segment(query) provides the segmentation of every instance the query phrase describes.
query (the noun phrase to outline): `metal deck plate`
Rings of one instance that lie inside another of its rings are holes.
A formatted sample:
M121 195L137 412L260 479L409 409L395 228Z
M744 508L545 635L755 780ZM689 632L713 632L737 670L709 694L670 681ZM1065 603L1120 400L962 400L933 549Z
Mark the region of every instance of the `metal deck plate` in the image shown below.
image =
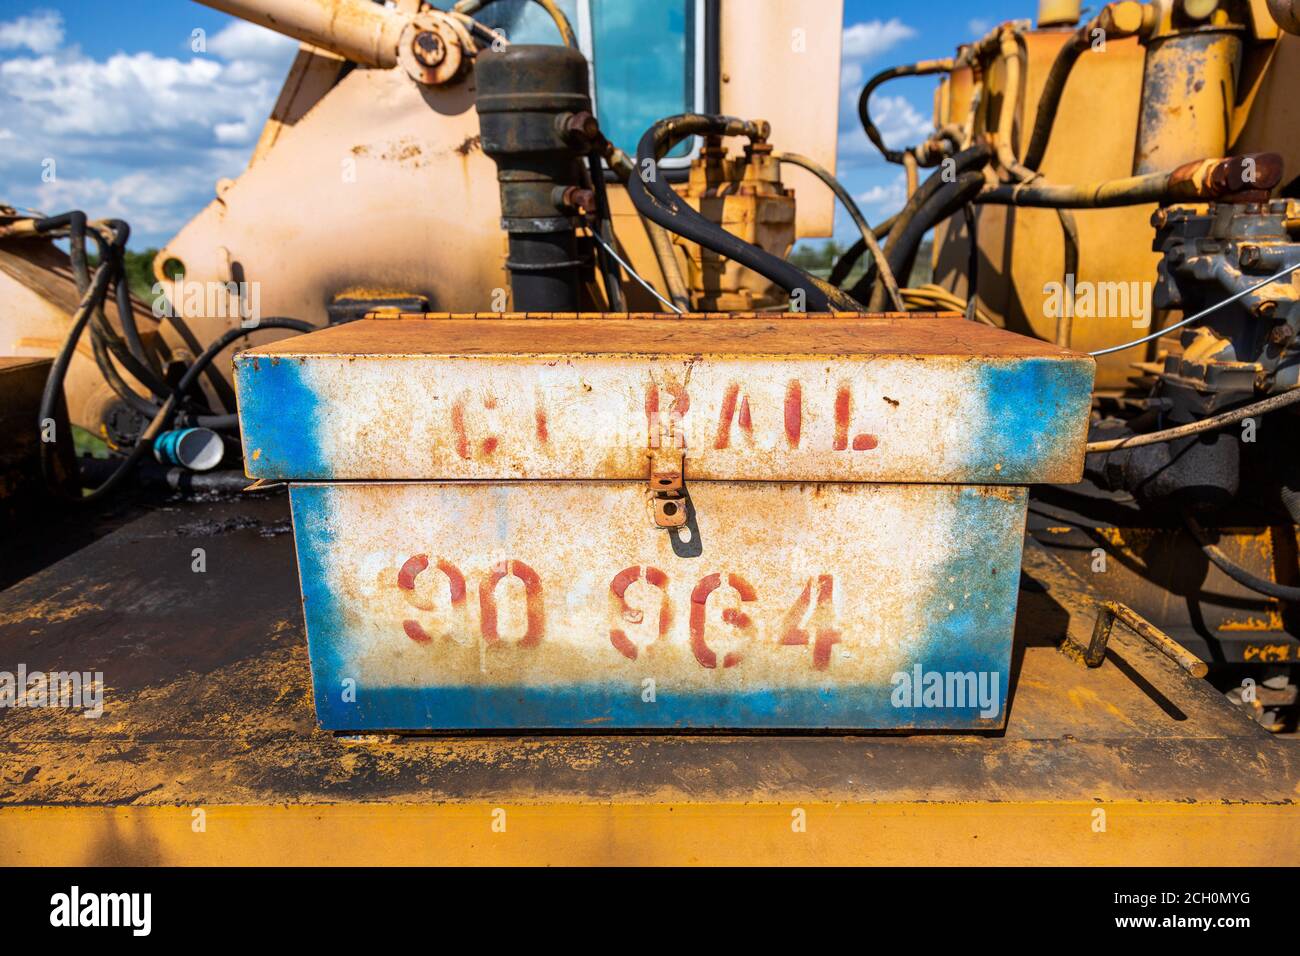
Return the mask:
M1133 637L1117 630L1105 665L1086 671L1054 648L1070 626L1085 640L1092 624L1087 587L1034 545L1026 545L1007 728L986 735L800 736L566 735L339 739L316 728L285 498L187 505L150 513L0 594L0 669L101 670L106 686L104 715L96 721L62 709L0 710L0 860L27 863L693 862L990 863L1287 863L1300 857L1300 757L1294 744L1271 738L1212 690ZM193 549L205 549L206 572L193 572Z

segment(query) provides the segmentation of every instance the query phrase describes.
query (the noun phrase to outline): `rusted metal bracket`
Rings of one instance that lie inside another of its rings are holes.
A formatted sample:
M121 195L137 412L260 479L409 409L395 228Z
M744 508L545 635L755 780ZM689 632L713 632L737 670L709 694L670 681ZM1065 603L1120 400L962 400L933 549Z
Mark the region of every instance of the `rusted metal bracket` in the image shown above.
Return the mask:
M684 526L687 521L687 514L684 481L684 450L675 448L671 449L653 449L647 452L648 467L648 490L655 523L659 528L672 529Z
M1118 621L1127 627L1196 678L1204 678L1208 672L1208 665L1125 604L1106 600L1100 604L1090 643L1082 655L1083 662L1090 668L1098 667L1104 660L1114 623Z
M242 489L244 493L264 491L276 488L285 484L285 482L266 479L258 479Z

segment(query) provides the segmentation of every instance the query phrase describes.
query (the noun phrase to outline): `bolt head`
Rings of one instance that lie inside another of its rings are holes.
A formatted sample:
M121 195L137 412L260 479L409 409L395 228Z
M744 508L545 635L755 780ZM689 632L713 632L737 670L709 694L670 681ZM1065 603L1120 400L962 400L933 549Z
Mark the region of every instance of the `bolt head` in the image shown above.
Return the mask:
M598 122L593 114L588 111L583 110L570 115L565 122L564 132L572 138L589 141L595 139L600 133Z
M415 34L411 46L412 52L418 62L427 67L434 67L441 63L446 57L446 45L442 38L436 33L426 31Z

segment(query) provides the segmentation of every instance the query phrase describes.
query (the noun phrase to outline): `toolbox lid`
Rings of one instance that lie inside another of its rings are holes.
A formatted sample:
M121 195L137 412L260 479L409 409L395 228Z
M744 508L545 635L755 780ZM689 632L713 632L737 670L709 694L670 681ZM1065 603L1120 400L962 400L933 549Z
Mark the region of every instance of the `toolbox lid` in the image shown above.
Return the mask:
M247 474L254 478L293 480L383 480L646 479L650 457L684 453L684 477L702 480L989 483L1074 482L1081 477L1095 364L1089 356L951 315L648 315L486 313L366 319L249 349L235 357L236 377Z

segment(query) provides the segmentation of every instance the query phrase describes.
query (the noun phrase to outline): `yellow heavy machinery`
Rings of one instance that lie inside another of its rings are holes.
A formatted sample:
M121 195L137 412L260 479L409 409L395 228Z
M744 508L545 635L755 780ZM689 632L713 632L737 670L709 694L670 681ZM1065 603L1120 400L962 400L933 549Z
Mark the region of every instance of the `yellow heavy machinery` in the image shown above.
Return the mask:
M905 173L908 197L896 215L872 225L834 175L842 7L766 0L376 3L364 0L203 0L303 44L249 164L157 256L153 307L131 300L122 275L125 223L7 211L0 223L0 351L55 359L31 422L70 421L107 439L117 460L79 464L85 494L70 493L66 444L37 445L57 521L24 538L49 559L11 571L0 599L0 660L24 664L7 719L0 850L22 863L697 862L1295 864L1300 858L1300 752L1295 751L1299 472L1292 439L1300 323L1300 154L1289 98L1300 54L1300 18L1291 0L1123 0L1082 19L1079 2L1043 0L1035 21L1007 22L947 57L884 70L861 89L862 134ZM936 76L934 134L917 145L887 143L872 120L872 93L896 76ZM829 236L838 199L860 237L826 276L789 260L795 241ZM108 719L48 703L76 687ZM933 283L909 282L931 234ZM183 492L159 507L148 481Z

